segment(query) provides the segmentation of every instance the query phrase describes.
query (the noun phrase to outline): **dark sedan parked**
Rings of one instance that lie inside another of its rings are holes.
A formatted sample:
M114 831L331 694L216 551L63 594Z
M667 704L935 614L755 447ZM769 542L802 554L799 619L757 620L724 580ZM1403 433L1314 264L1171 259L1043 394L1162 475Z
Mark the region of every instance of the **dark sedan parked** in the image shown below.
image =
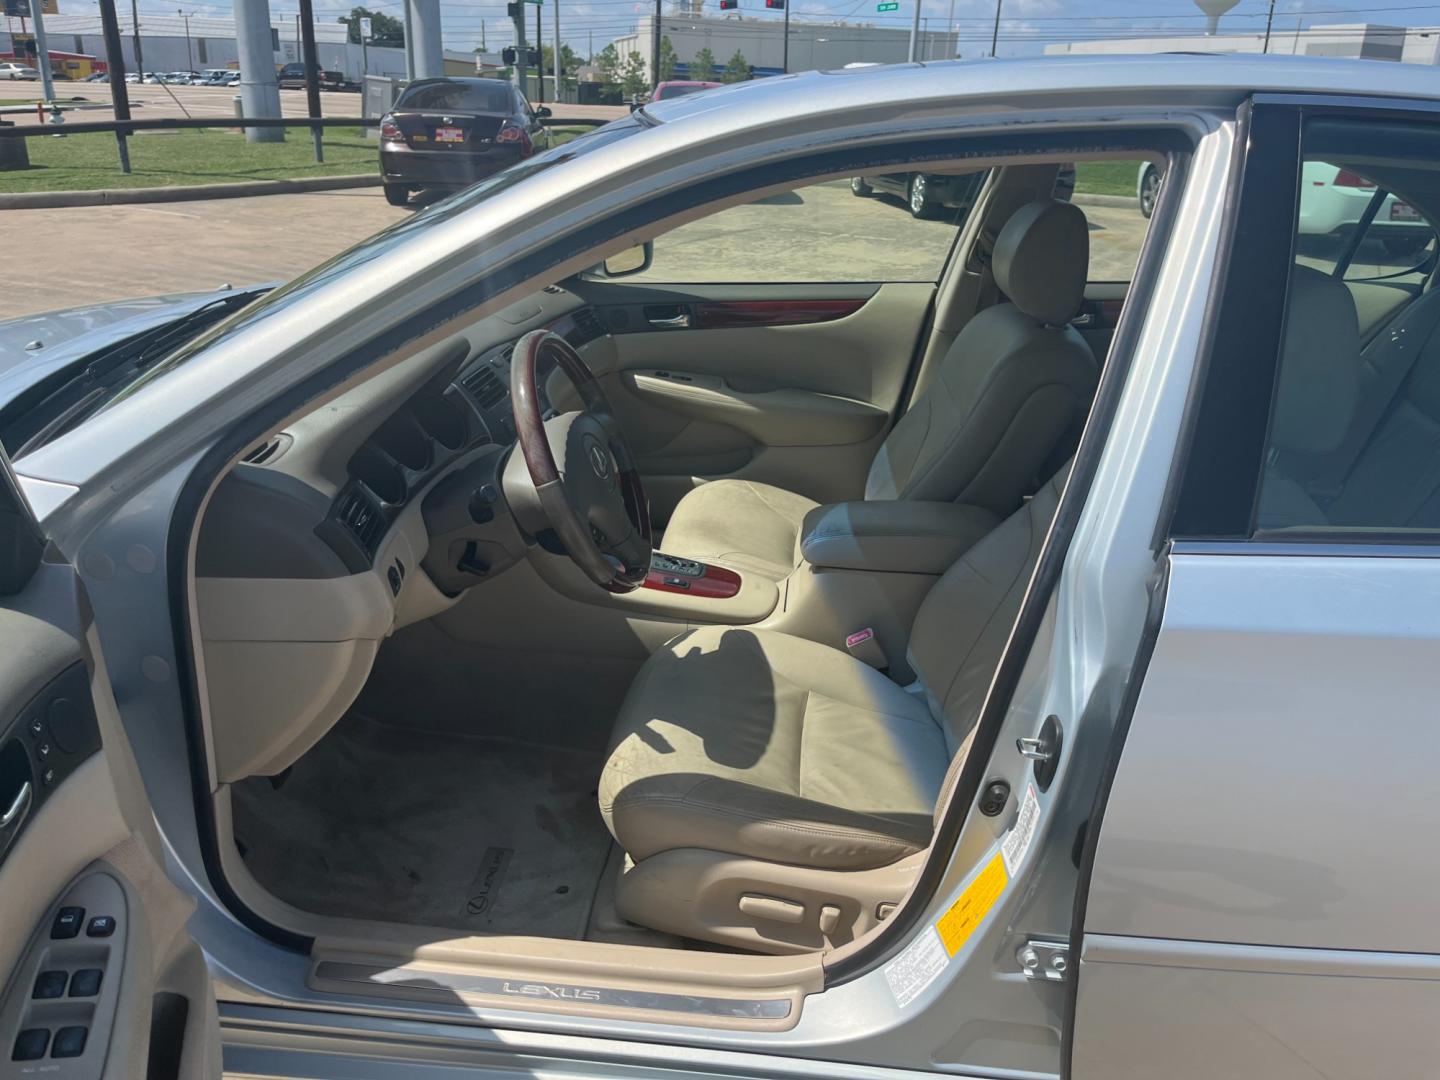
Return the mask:
M380 163L386 198L393 205L405 205L411 191L422 188L461 188L549 147L549 136L541 121L550 115L549 108L534 108L511 83L494 79L457 77L421 80L409 85L380 123Z

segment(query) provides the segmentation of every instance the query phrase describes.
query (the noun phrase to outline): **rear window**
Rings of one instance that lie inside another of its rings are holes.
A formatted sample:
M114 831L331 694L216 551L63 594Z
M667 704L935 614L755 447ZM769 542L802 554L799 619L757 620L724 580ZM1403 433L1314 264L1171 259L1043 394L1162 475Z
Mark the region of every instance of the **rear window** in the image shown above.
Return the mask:
M663 87L656 95L656 100L669 99L696 93L709 88L702 86L691 86L678 85Z
M490 84L440 83L411 87L397 101L394 108L462 110L466 111L506 113L512 111L513 103L510 87L503 83Z

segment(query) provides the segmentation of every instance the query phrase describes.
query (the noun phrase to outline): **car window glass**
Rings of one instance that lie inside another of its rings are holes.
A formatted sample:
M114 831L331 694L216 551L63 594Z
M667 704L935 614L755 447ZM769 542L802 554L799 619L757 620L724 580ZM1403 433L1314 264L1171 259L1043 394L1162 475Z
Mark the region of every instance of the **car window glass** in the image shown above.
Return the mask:
M1293 242L1294 257L1255 523L1256 533L1301 529L1339 540L1376 532L1411 537L1440 529L1440 290L1435 289L1436 233L1431 221L1440 220L1440 128L1380 121L1365 123L1324 119L1306 124Z
M488 84L476 83L445 82L424 84L407 89L397 101L394 109L449 109L482 112L509 112L511 105L511 88L506 84L496 82Z
M1146 234L1154 197L1158 192L1158 181L1151 181L1154 190L1146 191L1147 175L1160 176L1158 168L1138 160L1078 162L1073 168L1073 201L1082 207L1090 227L1090 265L1088 280L1097 283L1127 283L1132 280ZM1056 194L1062 196L1067 174L1063 170Z
M671 283L933 282L938 280L961 226L985 180L985 171L958 175L904 174L860 180L836 180L806 186L721 211L679 227L655 239L653 265L626 280ZM917 178L922 191L918 215L912 206Z

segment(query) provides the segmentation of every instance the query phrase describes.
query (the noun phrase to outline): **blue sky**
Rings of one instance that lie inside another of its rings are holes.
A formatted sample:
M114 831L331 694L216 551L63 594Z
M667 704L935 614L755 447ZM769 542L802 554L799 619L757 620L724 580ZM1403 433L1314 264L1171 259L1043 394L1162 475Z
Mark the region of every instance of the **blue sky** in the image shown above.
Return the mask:
M1205 18L1190 0L1002 0L999 55L1035 55L1048 43L1087 39L1204 33ZM791 19L805 22L846 21L907 29L918 1L929 30L943 30L952 11L963 57L987 54L996 10L995 0L901 0L900 13L881 15L875 11L876 0L792 0ZM1367 22L1391 25L1440 25L1440 1L1428 3L1408 0L1275 0L1275 27L1291 31L1300 20L1304 25ZM559 0L563 38L582 55L592 39L597 50L614 37L633 31L637 17L654 9L642 0ZM504 0L441 0L446 48L469 50L479 46L483 21L487 46L493 49L511 40ZM1241 0L1221 21L1221 32L1262 31L1270 0ZM356 6L356 0L313 0L317 19L332 19ZM229 0L210 0L183 5L187 13L230 14ZM763 0L739 0L744 18L778 18L778 13L766 11ZM140 0L142 14L175 14L178 5L166 0ZM98 10L94 0L59 0L62 13L86 14ZM400 0L373 0L363 5L398 17L402 12ZM298 10L297 0L270 0L272 14L291 16ZM552 17L549 0L545 0L544 31L548 41ZM705 0L704 13L718 15L718 0Z

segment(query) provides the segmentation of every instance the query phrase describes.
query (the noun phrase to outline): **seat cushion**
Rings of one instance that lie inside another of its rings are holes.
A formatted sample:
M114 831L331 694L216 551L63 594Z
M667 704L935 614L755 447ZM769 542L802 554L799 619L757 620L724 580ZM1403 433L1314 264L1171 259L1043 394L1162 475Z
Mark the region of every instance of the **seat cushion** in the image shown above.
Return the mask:
M777 487L749 481L724 479L709 482L683 496L666 527L661 546L666 552L688 558L721 563L735 569L756 573L778 580L789 574L796 564L797 539L806 513L818 505L815 501Z
M863 869L887 865L929 844L933 808L949 762L944 735L924 704L869 667L839 650L772 631L709 627L675 638L646 662L621 709L599 789L601 813L620 846L637 861L670 849L699 848L787 864L828 869Z

